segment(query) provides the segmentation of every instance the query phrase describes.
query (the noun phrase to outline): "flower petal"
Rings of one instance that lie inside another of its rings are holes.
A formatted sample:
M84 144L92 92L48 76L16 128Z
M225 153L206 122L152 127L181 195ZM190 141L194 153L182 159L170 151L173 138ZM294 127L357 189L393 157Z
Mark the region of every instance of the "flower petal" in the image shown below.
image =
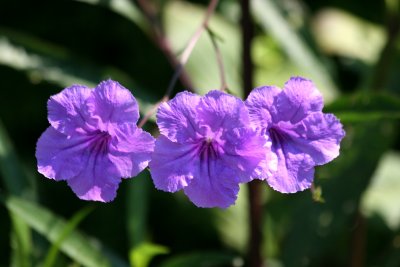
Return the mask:
M271 143L267 136L248 128L239 128L232 131L228 132L222 136L224 154L220 156L224 165L229 167L236 172L236 176L240 177L240 182L249 182L254 178L265 179L265 177L270 176L276 171L277 165L276 156L271 151Z
M345 135L342 124L339 121L333 114L324 114L320 112L312 114L294 126L294 130L297 135L294 140L295 144L297 147L310 155L316 165L321 165L329 162L339 155L340 143Z
M264 86L253 89L249 95L245 103L249 111L250 119L254 126L264 128L269 128L273 120L277 113L275 102L276 100L276 96L281 93L282 90L280 88L272 86Z
M86 122L86 119L89 115L85 111L85 103L92 93L92 89L84 86L78 85L74 85L67 88L55 95L50 98L47 104L48 108L48 119L51 125L57 130L63 133L68 134L73 134L77 132L84 132L91 128Z
M197 131L198 127L198 122L196 118L196 107L200 100L200 96L187 92L181 92L176 95L173 99L160 105L157 114L157 123L160 130L160 133L168 137L170 140L175 141L179 140L182 141L190 140L194 138L193 133Z
M274 131L271 135L272 141L272 150L276 155L278 159L278 168L275 174L267 178L267 183L274 189L283 193L294 193L311 187L314 175L314 163L310 156L297 148L286 134L279 133Z
M90 138L83 135L76 135L68 136L59 132L50 126L41 136L37 142L36 151L36 156L38 163L38 171L48 178L59 180L66 180L76 175L85 167L83 163L87 161L88 157L87 148L90 143Z
M73 191L80 199L104 202L112 201L115 197L118 186L121 180L118 176L118 172L105 154L99 153L90 153L90 156L87 162L81 162L85 167L80 174L66 181Z
M119 126L116 136L111 143L108 156L110 160L115 166L118 171L120 177L129 178L135 176L148 166L154 147L155 140L150 134L136 127L136 125L128 124Z
M208 208L217 207L222 208L226 208L235 203L239 189L238 174L231 169L226 167L224 163L219 160L215 159L201 162L201 164L196 166L197 167L196 176L187 187L184 188L184 192L195 205L199 207Z
M161 134L157 139L151 162L149 163L151 175L156 188L164 191L175 192L185 187L190 183L194 176L193 170L197 160L196 149L194 145L173 142Z
M248 127L249 122L250 122L249 118L248 111L242 100L234 96L222 92L220 91L214 90L207 93L201 100L197 108L197 115L202 124L206 125L210 128L213 133L217 132L221 129L227 130L228 129L243 127Z
M113 135L114 127L127 123L136 124L139 117L139 111L137 102L129 90L125 88L117 82L111 80L107 80L100 83L93 91L93 96L87 100L87 107L92 117L96 118L98 129L108 132Z
M317 89L311 80L309 80L299 77L293 77L288 81L287 81L281 94L277 95L276 106L278 111L278 115L277 119L280 121L289 121L293 123L296 123L305 118L309 114L313 112L321 112L323 107L323 99L321 93Z

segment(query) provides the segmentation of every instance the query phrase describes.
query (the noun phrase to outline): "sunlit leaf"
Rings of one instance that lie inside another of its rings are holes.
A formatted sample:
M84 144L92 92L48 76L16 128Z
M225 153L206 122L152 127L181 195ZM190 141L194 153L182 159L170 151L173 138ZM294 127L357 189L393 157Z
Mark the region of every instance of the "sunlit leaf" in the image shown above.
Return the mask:
M273 36L291 59L294 62L303 70L305 76L315 81L318 87L322 92L326 101L332 101L338 94L338 90L327 69L321 61L307 45L298 33L289 23L284 17L279 9L272 0L254 0L252 3L252 10L254 15L265 31ZM297 73L293 73L294 76Z
M164 254L168 254L169 252L168 248L163 246L149 243L142 243L132 249L130 253L130 262L132 267L148 267L150 262L155 256Z
M324 51L330 54L340 55L340 56L359 59L364 61L370 64L376 61L385 42L385 33L383 27L374 24L338 9L331 8L320 11L315 17L313 23L313 28L316 40Z
M400 226L400 209L399 205L400 201L400 153L391 151L385 154L382 158L368 188L362 198L362 203L361 205L362 209L366 215L378 214L382 216L385 221L392 230L397 230Z

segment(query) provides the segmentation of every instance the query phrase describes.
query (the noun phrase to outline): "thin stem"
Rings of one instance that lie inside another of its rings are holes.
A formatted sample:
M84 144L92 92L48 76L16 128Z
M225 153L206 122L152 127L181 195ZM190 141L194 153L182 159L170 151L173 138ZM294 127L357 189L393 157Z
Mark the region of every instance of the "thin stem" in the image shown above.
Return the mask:
M365 259L366 235L366 221L362 214L361 214L359 210L358 210L356 214L355 221L356 226L353 232L352 239L352 244L351 259L350 266L353 267L360 267L365 266Z
M224 66L221 52L218 46L218 44L215 35L210 29L211 28L207 27L207 31L209 35L213 45L216 55L217 62L219 71L221 85L220 86L220 90L222 91L226 91L228 87L226 82Z
M144 125L157 110L158 108L163 102L168 101L169 97L168 96L164 96L162 99L155 104L154 105L145 115L141 121L139 122L138 127L138 128L142 128Z
M138 3L149 22L153 31L154 37L153 35L154 41L161 51L163 52L170 64L175 70L179 68L180 63L179 61L173 52L169 39L165 35L163 31L159 21L156 15L156 12L154 8L148 0L138 0ZM181 69L180 74L177 78L180 78L181 83L187 90L191 91L195 90L193 84L186 71L182 70Z
M242 42L242 69L244 92L246 97L249 95L253 87L253 83L252 79L253 75L253 64L251 58L251 44L253 36L253 26L250 15L250 7L249 0L241 0L242 17L241 20Z
M208 26L209 21L211 17L211 16L214 12L219 0L211 0L207 9L204 19L202 23L193 35L188 44L186 48L182 54L181 61L180 60L181 65L185 65L192 51L200 37L203 32Z
M248 184L249 188L250 221L250 238L248 251L249 267L264 267L261 253L262 233L262 219L263 211L261 195L261 182L257 180L254 180ZM241 4L242 16L241 20L242 42L242 66L243 82L245 97L247 97L253 88L253 66L251 58L251 44L253 36L253 25L250 14L250 5L249 0L241 0Z
M190 39L178 63L175 67L175 72L168 86L165 94L161 100L154 105L152 109L148 111L138 125L138 127L142 127L155 112L162 103L168 100L178 79L184 71L184 67L186 64L192 52L200 37L203 32L208 26L209 21L211 17L215 10L219 0L211 0L208 6L204 19L199 27ZM138 0L143 3L140 4L146 6L147 1L145 0Z

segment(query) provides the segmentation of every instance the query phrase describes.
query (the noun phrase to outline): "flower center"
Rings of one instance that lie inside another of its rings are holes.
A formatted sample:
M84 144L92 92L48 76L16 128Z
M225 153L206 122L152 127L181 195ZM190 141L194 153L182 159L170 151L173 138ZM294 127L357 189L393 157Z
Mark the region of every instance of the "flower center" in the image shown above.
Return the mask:
M90 141L90 148L93 152L97 154L99 153L104 154L108 153L109 144L111 140L111 136L108 132L102 131L97 131L92 134L92 138Z
M213 140L212 138L208 137L206 137L201 143L199 147L199 152L201 161L202 160L216 159L219 155L219 147L218 143Z

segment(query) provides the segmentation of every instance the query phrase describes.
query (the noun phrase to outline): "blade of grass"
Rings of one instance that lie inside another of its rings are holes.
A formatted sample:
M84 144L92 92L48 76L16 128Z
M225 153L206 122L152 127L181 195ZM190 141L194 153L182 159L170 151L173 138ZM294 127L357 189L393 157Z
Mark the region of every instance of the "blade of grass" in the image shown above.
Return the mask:
M47 209L35 203L13 196L0 198L1 202L11 211L17 215L33 229L47 238L50 242L54 243L59 240L66 228L67 223ZM116 267L127 267L128 264L112 253L101 243L90 238L75 230L73 230L61 243L59 247L60 250L78 263L88 267L107 267L111 266Z
M29 180L22 167L15 152L11 141L0 118L0 173L7 191L11 194L24 197L33 200L36 196L34 188ZM12 232L10 237L12 251L11 258L11 265L19 267L29 267L31 262L32 248L31 232L28 225L10 210L10 216L12 227Z
M80 210L74 215L72 217L66 224L64 228L61 232L59 237L58 238L52 245L48 252L43 264L43 267L52 267L56 261L59 252L60 246L64 241L71 233L73 231L77 228L80 222L84 219L93 211L94 207L95 206L87 206Z
M11 266L20 267L27 267L31 266L31 254L32 256L31 250L32 246L31 231L28 225L16 215L10 211L10 215L12 226L12 230L10 238L11 246L12 250L11 259Z

